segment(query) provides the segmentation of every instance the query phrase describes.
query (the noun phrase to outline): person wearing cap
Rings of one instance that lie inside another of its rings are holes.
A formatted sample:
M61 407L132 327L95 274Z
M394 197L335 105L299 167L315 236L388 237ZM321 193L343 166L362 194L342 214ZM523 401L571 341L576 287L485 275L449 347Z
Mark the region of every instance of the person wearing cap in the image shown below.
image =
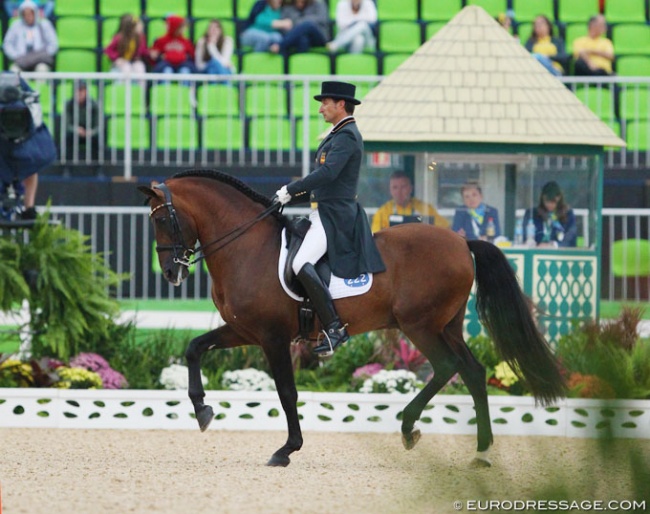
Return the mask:
M74 97L67 101L65 107L66 153L66 161L97 162L99 155L99 138L100 116L98 102L88 96L88 88L85 81L79 81L75 86ZM64 173L69 174L67 166Z
M194 73L196 70L194 62L195 58L195 49L193 43L183 35L186 25L185 18L175 15L170 15L167 19L167 31L165 35L155 40L149 52L149 55L153 63L152 73Z
M563 193L558 183L554 181L549 181L543 186L538 206L527 210L524 216L524 229L528 226L528 222L531 218L535 226L535 240L538 247L554 248L563 247L575 247L577 239L577 229L574 211L570 207L565 201Z
M313 98L322 103L319 110L325 121L332 124L333 128L320 144L316 152L315 167L307 177L289 183L276 192L277 201L284 205L290 201L311 201L312 211L309 218L311 225L293 262L293 270L312 302L323 326L325 338L314 350L317 354L327 355L350 337L338 315L327 287L321 280L314 267L318 260L327 253L332 273L339 277L353 279L364 273L376 273L385 271L385 266L374 242L366 214L357 201L357 190L363 151L363 141L353 117L355 106L361 103L355 98L356 86L345 82L327 81L322 83L321 93Z

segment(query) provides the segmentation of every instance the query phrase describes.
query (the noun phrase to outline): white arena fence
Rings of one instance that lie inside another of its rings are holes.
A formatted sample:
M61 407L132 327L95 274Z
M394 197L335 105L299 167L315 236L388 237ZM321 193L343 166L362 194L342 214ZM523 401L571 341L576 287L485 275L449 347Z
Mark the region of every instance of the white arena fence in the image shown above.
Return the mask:
M113 271L129 274L129 279L122 282L113 292L118 300L154 299L209 299L211 282L204 263L192 267L190 276L180 287L174 287L165 280L160 272L154 242L148 207L99 207L53 206L50 211L53 218L61 221L65 226L78 230L89 237L89 243L93 252L100 252ZM601 298L608 300L647 300L650 289L650 209L603 209L603 221L601 275ZM297 208L287 208L284 212L289 215L305 214L308 210ZM440 212L451 220L454 211L441 208ZM367 209L367 214L371 217L377 209ZM631 243L620 248L621 241Z
M107 429L199 429L186 391L117 390L64 390L60 389L0 388L0 427ZM564 399L551 408L536 407L533 397L491 396L489 401L493 430L496 435L587 437L613 436L628 438L650 438L650 400L606 400ZM299 392L298 412L303 430L329 432L399 432L402 412L412 395L389 394L329 393ZM205 401L214 408L215 417L209 429L226 430L286 430L286 421L276 392L207 391ZM472 397L463 395L438 395L427 405L417 425L423 433L442 434L476 434L475 414Z
M208 75L175 75L147 74L126 76L109 73L31 73L22 74L39 93L46 122L56 136L60 165L106 165L122 167L126 178L132 177L133 166L220 166L302 166L303 173L309 170L310 154L318 145L318 136L328 128L319 115L312 96L320 91L320 83L332 76L294 75L233 75L223 81ZM632 169L650 167L650 77L616 77L602 78L566 77L562 81L596 114L628 143L627 149L607 149L605 166ZM90 97L97 102L100 120L96 155L90 146L82 146L79 137L73 135L66 144L67 127L79 119L91 117L91 108L66 110L66 104L73 96L74 87L81 79L87 83ZM357 96L362 99L384 76L340 76L336 79L353 81L358 87Z

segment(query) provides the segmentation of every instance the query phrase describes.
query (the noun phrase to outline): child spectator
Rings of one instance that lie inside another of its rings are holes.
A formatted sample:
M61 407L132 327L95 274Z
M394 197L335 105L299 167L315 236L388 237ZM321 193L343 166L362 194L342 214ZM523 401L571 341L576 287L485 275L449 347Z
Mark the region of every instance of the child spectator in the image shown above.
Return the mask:
M279 44L283 38L281 30L289 30L291 27L291 21L281 19L281 12L282 0L258 0L253 6L241 34L240 39L242 46L252 47L254 52L263 52L268 51L270 46L274 44Z
M233 74L233 69L232 58L234 46L232 38L224 34L222 25L219 20L211 20L203 36L196 43L195 63L197 71L208 74L225 75Z
M564 74L564 68L563 63L566 64L567 58L564 43L561 39L553 35L553 26L550 20L544 15L540 15L535 18L532 33L525 45L526 49L550 72L556 76L560 76Z
M602 15L595 15L589 19L588 26L588 35L576 39L573 44L573 54L576 61L574 66L575 74L585 76L607 76L612 74L612 64L615 56L612 41L604 36L607 30L606 18Z
M362 53L366 48L373 51L376 51L376 39L372 30L376 24L378 16L376 7L373 0L340 0L337 5L336 12L336 24L338 30L336 38L332 41L326 44L329 51L333 53L342 50L351 53Z
M114 36L104 52L113 63L112 71L127 73L146 73L145 59L149 56L145 38L143 32L143 26L141 20L136 16L130 14L126 14L121 17L118 31Z
M153 67L152 71L155 73L191 73L195 72L195 66L194 62L195 54L194 47L191 41L183 36L186 24L184 18L176 15L172 15L167 18L167 31L165 35L155 40L149 52L150 57L153 63Z
M33 71L46 72L51 70L54 63L54 57L58 50L58 39L52 23L46 18L39 19L37 5L31 0L25 0L19 7L20 18L11 25L6 34L3 45L4 52L13 63L10 68L13 72L24 71Z
M282 19L291 21L291 26L279 44L271 44L269 50L275 53L281 53L286 56L292 50L298 53L307 52L313 47L323 47L330 39L328 8L319 0L291 0L290 4L283 7L282 12Z

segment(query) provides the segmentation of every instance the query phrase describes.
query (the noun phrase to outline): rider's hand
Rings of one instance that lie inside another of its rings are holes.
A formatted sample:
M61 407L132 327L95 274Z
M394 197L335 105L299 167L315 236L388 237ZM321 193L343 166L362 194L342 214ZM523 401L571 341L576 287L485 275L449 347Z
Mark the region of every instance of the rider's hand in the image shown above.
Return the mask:
M288 192L287 190L287 186L283 186L282 188L277 191L275 193L279 203L283 206L291 200L291 196Z

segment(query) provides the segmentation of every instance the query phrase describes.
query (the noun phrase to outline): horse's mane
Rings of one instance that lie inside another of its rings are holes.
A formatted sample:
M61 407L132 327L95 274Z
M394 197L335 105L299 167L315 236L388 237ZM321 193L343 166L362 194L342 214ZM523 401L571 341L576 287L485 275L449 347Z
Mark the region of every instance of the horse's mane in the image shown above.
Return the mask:
M272 206L272 200L256 191L238 179L226 173L212 169L190 169L175 174L170 178L200 177L216 180L232 187L239 191L253 201L261 204L266 208ZM284 221L284 216L277 211L273 211L272 215L281 221Z

